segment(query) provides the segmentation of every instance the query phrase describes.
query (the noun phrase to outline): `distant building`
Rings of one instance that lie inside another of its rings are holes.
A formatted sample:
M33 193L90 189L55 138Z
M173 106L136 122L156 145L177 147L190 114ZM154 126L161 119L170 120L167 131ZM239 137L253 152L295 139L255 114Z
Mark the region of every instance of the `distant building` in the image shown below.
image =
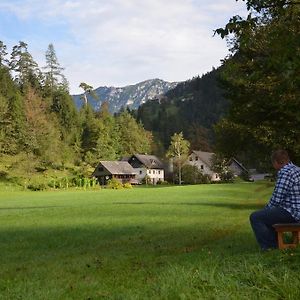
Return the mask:
M100 161L92 174L92 176L96 177L100 185L106 185L108 180L114 178L118 180L122 183L130 183L134 184L138 183L136 179L136 175L137 175L135 170L128 162L124 161Z
M133 167L136 173L137 173L136 178L139 182L142 182L147 175L149 179L152 184L156 184L159 181L164 181L164 170L162 162L155 156L154 155L150 155L134 154L128 159L128 163Z
M204 174L205 174L209 175L212 181L219 181L220 179L219 175L216 172L212 171L212 160L214 153L193 150L191 154L190 154L186 163L195 166L197 166L200 171Z
M229 168L235 176L240 176L244 173L249 174L249 173L248 169L244 167L241 163L234 158L231 158L229 161L228 166Z

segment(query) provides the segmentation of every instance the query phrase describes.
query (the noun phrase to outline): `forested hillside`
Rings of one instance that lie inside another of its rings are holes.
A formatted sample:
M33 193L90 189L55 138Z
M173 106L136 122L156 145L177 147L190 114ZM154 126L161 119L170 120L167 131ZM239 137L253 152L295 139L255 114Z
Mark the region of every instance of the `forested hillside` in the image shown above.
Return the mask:
M101 159L117 159L128 154L150 152L152 140L151 133L147 132L126 110L117 116L113 116L109 113L106 103L103 104L100 112L95 113L88 103L78 112L69 93L67 81L63 74L63 70L58 61L53 45L51 43L45 53L45 65L40 68L33 58L28 49L28 44L21 42L13 48L9 57L6 45L0 41L0 152L1 162L9 161L9 157L14 157L13 163L0 163L0 177L5 178L14 175L17 169L22 166L24 172L29 176L37 171L46 171L50 169L60 169L68 166L82 166L86 165L93 166Z
M156 139L161 142L161 147L156 150L162 152L169 146L171 137L174 133L182 131L185 138L190 141L192 149L200 149L204 151L212 149L214 142L213 127L227 111L228 107L228 102L223 96L218 83L219 69L215 69L201 77L197 77L185 82L180 83L173 89L166 93L164 98L148 102L139 107L137 114L138 120L142 122L147 130L152 131Z

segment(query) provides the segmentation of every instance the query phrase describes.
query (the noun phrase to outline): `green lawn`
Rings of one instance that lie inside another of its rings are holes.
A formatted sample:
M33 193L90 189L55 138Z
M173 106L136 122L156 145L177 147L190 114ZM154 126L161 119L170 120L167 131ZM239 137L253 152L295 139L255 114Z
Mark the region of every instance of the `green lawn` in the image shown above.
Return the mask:
M3 188L0 194L0 299L188 299L300 299L300 250L281 252L277 250L265 253L260 252L250 228L248 218L251 211L261 208L269 198L273 187L267 183L238 183L238 184L148 188L137 188L124 190L75 191L28 192L10 191Z

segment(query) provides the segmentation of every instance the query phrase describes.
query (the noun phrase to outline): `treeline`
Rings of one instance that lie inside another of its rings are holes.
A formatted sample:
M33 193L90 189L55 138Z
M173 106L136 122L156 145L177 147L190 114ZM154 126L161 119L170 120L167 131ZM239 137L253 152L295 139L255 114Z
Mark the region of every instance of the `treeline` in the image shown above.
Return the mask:
M196 77L191 80L180 83L173 89L166 93L164 97L153 101L149 101L138 108L137 115L137 119L143 123L146 129L152 131L156 141L160 141L160 147L157 149L158 153L164 153L169 146L171 137L174 133L183 132L184 136L191 144L191 149L206 151L212 150L215 141L213 127L227 111L228 107L228 101L222 96L223 92L219 86L218 79L220 69L215 69L201 77Z
M6 45L0 41L0 154L13 155L28 153L34 156L41 164L46 166L70 163L80 164L82 161L94 166L99 159L116 159L136 152L143 153L150 152L152 140L152 136L126 111L114 116L109 113L105 103L100 112L94 112L88 103L78 112L69 93L68 82L63 74L63 70L58 61L53 45L51 43L45 53L45 65L40 68L28 50L28 44L21 42L13 47L9 57Z
M287 0L246 0L246 4L250 14L244 19L238 16L232 17L226 26L215 31L223 38L227 38L231 53L224 61L222 75L222 85L227 96L231 101L230 111L226 118L216 126L217 148L224 156L239 156L242 161L251 164L255 163L263 168L270 165L270 151L279 148L284 148L288 150L294 162L300 164L300 23L300 2Z

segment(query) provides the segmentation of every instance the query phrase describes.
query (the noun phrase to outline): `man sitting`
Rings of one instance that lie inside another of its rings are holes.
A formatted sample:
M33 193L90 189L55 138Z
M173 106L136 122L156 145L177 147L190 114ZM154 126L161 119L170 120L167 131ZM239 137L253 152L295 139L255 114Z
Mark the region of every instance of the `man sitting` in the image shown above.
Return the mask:
M300 222L300 168L291 162L287 151L283 150L277 150L272 154L271 159L274 168L279 171L275 187L271 198L266 206L261 210L253 212L250 216L250 222L258 243L263 251L264 250L278 248L277 235L272 225L279 223L295 223Z

